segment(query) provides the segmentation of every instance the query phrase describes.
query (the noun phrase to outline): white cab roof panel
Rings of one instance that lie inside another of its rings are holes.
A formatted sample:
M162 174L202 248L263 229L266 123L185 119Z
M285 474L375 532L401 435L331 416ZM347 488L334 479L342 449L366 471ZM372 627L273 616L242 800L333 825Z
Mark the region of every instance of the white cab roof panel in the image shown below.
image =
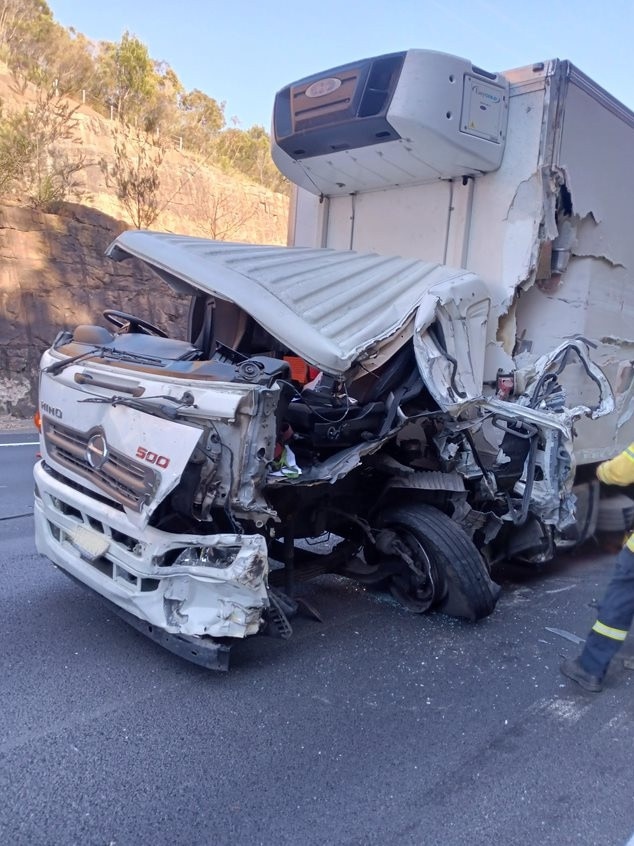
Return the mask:
M334 375L343 375L355 361L375 352L407 325L407 338L414 331L411 318L423 300L434 295L434 287L446 290L453 285L477 280L473 273L419 260L348 251L239 244L148 231L130 231L122 233L108 248L105 253L117 261L132 257L142 260L176 289L213 295L237 304L265 329L289 348L318 368Z

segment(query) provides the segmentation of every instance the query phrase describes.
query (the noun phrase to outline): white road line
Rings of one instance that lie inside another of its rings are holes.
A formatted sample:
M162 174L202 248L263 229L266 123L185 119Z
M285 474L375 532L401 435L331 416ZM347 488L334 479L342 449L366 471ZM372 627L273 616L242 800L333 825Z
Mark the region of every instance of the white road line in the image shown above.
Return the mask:
M634 834L632 834L632 835L625 845L623 846L634 846Z
M14 443L0 444L0 447L10 447L33 446L39 446L39 441L34 442L18 442Z

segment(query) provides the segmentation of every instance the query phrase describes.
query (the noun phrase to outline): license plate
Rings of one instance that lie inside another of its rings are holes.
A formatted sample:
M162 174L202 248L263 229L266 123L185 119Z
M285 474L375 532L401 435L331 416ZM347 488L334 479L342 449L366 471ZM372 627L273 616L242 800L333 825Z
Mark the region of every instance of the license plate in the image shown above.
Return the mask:
M104 536L89 528L84 526L78 526L68 532L68 538L72 544L80 553L84 557L91 561L95 560L106 553L109 547L109 541Z

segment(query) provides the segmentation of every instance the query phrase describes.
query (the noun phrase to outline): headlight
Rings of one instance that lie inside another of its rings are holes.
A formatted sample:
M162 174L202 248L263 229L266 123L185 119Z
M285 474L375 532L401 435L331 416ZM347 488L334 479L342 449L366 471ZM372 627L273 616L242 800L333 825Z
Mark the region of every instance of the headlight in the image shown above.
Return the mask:
M174 566L199 566L208 567L216 569L226 569L233 564L240 550L239 546L222 547L207 546L203 547L190 547L183 550L178 556L174 562Z

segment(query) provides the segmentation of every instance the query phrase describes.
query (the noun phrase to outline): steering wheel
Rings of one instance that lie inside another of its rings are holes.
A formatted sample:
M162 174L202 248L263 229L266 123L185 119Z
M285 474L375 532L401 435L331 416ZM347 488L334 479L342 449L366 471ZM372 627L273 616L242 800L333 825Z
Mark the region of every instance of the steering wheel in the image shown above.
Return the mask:
M107 309L102 312L103 317L108 321L120 329L126 328L128 332L139 332L143 334L167 338L167 333L148 321L125 312L113 309Z

